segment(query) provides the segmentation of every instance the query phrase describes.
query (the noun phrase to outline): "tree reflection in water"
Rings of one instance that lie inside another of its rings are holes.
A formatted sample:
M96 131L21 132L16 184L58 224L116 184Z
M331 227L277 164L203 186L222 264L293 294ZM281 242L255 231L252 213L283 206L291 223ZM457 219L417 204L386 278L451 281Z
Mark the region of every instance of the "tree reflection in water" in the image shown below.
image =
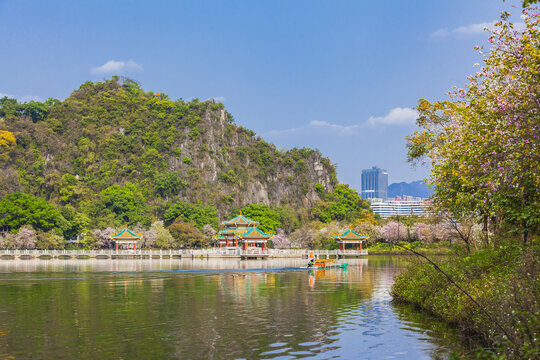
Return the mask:
M445 357L452 351L460 351L462 346L454 331L426 315L405 307L392 305L389 291L393 276L404 267L404 258L371 257L367 259L350 260L348 270L307 270L291 269L306 265L300 260L237 261L233 260L192 260L130 261L126 260L0 261L0 357L73 358L267 358L287 357L300 358L381 358L387 356L406 358Z

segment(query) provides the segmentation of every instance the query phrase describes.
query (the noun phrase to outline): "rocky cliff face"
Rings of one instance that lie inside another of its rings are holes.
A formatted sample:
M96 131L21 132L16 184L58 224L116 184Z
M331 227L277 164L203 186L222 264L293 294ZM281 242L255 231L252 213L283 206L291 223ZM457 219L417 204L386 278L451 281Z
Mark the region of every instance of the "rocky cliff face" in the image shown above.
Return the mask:
M45 116L36 120L24 114L7 114L2 127L15 135L18 144L4 151L9 155L1 159L0 195L20 190L46 197L49 201L76 206L90 201L106 188L131 182L141 188L150 204L159 207L161 203L178 200L194 202L213 203L221 210L253 203L309 207L320 198L321 193L332 190L337 181L334 166L316 150L304 148L280 151L273 145L256 136L254 132L234 124L230 115L221 103L193 101L189 103L169 100L167 96L142 91L133 81L120 81L116 78L105 82L84 84L63 102L50 102Z
M238 206L248 203L260 203L270 205L280 205L285 204L309 207L321 198L313 186L320 183L327 192L333 189L331 175L332 167L329 161L323 158L319 152L308 149L293 150L283 153L277 150L274 145L265 142L250 131L229 123L227 112L221 108L213 111L209 109L203 116L203 135L195 141L185 141L179 144L181 151L179 156L169 156L168 162L170 171L179 171L184 178L197 171L201 180L212 188L216 187L223 196L235 194L233 203ZM191 158L191 163L186 164L179 159Z

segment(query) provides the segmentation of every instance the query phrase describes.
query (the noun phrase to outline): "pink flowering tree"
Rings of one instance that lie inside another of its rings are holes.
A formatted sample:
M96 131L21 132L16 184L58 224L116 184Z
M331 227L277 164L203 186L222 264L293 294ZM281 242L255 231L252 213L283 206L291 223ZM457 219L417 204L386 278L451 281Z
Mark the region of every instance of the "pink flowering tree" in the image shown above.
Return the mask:
M143 226L141 224L137 224L133 229L133 231L137 234L141 234L142 236L141 242L138 246L138 247L145 248L151 248L156 240L158 236L157 231L152 227L151 226L148 230Z
M14 248L14 239L15 235L10 233L3 233L5 234L0 233L0 249L9 249Z
M111 239L111 235L115 234L116 230L111 227L103 229L95 229L91 231L91 237L93 240L93 247L100 248L112 248L114 243L115 242Z
M278 229L277 234L273 236L271 240L274 246L274 248L279 249L287 249L291 247L291 243L288 236L286 235L284 230L282 229Z
M383 226L382 231L382 236L385 241L391 243L396 243L400 241L406 240L408 235L407 228L403 224L395 222L396 221L392 221Z
M419 115L417 122L420 129L407 138L410 161L428 160L432 167L429 183L435 186L434 202L438 210L449 213L455 219L475 217L484 224L484 232L487 236L489 223L499 236L504 229L519 230L526 244L530 233L538 231L540 224L540 191L540 96L540 33L539 28L540 18L537 11L525 8L522 15L525 26L521 31L507 21L509 14L503 13L502 18L489 33L490 51L484 58L484 63L478 72L468 78L469 82L463 89L453 89L450 94L450 100L431 102L421 99L417 108Z
M316 231L308 226L303 226L302 228L298 229L289 235L289 239L291 244L291 247L296 248L311 248L313 244L316 235Z
M418 240L425 244L432 244L434 235L431 226L424 223L417 223L414 228L414 232Z
M442 222L435 225L432 225L431 228L433 239L439 241L452 241L454 237L454 236L453 232L451 228L447 223Z
M14 247L18 249L34 249L37 241L37 236L35 231L32 226L28 225L20 228L18 232L14 235L13 243Z

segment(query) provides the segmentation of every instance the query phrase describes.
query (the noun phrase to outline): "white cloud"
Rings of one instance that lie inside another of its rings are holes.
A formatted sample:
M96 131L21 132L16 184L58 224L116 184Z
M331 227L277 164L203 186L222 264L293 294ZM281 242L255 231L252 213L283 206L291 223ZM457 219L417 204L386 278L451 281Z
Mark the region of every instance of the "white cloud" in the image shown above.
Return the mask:
M430 34L430 37L433 38L439 38L446 37L451 32L446 28L442 28L444 29L440 29Z
M389 113L381 117L371 117L365 122L360 124L344 125L325 121L313 120L308 124L297 127L279 130L271 130L262 135L277 135L292 134L309 131L307 130L321 129L327 133L332 133L341 136L352 136L359 135L362 129L369 127L374 127L378 125L413 125L418 117L418 113L414 109L397 107L390 110Z
M100 66L92 68L91 71L92 74L101 74L114 73L118 73L126 71L128 72L132 72L143 71L143 66L137 63L132 60L126 61L128 62L123 61L109 60L104 64Z
M429 36L434 39L438 39L453 35L469 36L480 35L485 33L485 29L494 29L496 21L492 21L490 22L484 22L475 24L471 24L458 27L452 29L444 28L438 30L431 33ZM524 22L514 22L513 25L515 30L523 31L526 27Z
M278 130L271 130L266 133L268 135L275 135L290 134L298 132L304 130L306 130L308 126L303 126L299 127L293 128Z
M298 127L280 130L272 130L267 132L266 134L271 135L276 135L291 134L300 132L304 132L310 129L323 129L327 131L330 131L339 135L355 135L362 126L360 125L344 125L332 123L325 121L312 120L309 124Z
M322 127L336 131L341 134L344 135L350 135L356 132L361 126L359 125L347 125L349 126L344 125L329 123L325 121L319 121L315 120L310 122L310 126L318 127Z
M493 28L494 26L495 21L491 21L493 22L485 22L476 24L472 24L465 26L461 26L456 28L452 30L453 33L465 35L475 35L484 33L485 29L488 28Z
M0 93L0 98L6 97L8 98L15 99L19 102L25 103L31 101L36 101L41 102L44 100L43 99L37 96L29 95L25 95L21 96L4 93Z
M451 35L476 35L484 33L484 28L493 28L495 21L485 22L475 24L471 24L463 26L458 27L450 30L446 28L440 29L430 34L430 38L442 38Z
M366 122L373 127L379 124L396 125L405 125L414 124L414 123L418 116L418 113L414 109L408 108L402 108L398 107L390 110L388 114L384 116L380 117L370 117Z

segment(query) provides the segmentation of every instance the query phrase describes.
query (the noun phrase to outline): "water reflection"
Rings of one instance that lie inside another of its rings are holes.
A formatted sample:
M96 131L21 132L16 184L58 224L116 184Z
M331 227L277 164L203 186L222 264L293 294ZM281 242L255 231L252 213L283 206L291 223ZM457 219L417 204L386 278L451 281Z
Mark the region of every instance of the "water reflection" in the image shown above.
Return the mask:
M404 259L371 257L367 259L350 260L348 270L306 270L294 269L305 265L305 261L294 259L256 261L243 261L222 259L112 260L0 260L0 359L9 357L62 358L214 358L218 359L333 358L446 358L450 350L459 350L460 343L453 332L437 321L406 307L392 306L389 294L393 276L404 267Z

